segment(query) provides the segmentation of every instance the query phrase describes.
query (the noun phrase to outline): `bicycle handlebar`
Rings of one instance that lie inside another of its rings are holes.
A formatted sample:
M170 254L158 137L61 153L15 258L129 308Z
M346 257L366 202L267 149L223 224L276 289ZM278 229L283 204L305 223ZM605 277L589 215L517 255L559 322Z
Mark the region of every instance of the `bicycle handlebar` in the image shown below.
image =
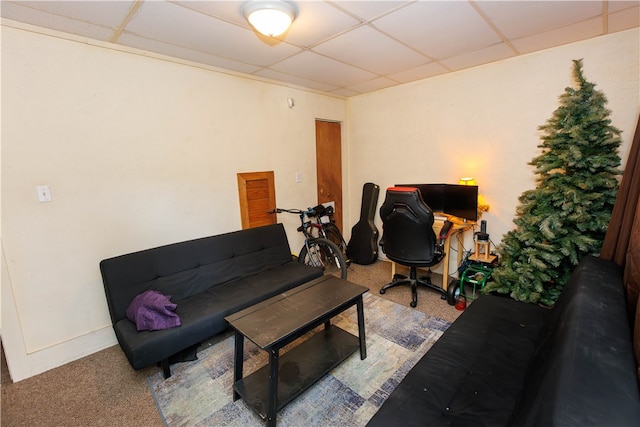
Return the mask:
M298 209L291 209L277 208L267 213L271 214L275 214L285 212L299 215L304 213L308 216L313 217L317 217L325 215L333 215L334 209L330 206L326 208L323 205L319 205L315 207L310 207L305 211Z
M296 214L300 214L305 212L299 209L291 209L277 208L273 210L268 212L270 214L275 214L284 212Z

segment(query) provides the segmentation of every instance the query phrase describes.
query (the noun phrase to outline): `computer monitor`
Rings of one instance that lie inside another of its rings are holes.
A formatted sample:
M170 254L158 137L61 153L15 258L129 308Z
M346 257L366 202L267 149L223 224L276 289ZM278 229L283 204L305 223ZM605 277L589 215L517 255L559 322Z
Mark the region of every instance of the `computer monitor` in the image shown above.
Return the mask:
M414 187L419 189L423 199L428 206L435 212L440 212L457 217L473 221L477 221L477 210L478 188L477 186L450 184L396 184L396 186L403 187Z

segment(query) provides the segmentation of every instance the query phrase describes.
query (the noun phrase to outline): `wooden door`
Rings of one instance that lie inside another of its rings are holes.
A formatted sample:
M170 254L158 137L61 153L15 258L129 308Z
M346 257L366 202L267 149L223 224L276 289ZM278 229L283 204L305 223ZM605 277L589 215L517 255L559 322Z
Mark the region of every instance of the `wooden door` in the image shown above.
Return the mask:
M335 202L335 213L334 217L337 225L342 232L344 232L343 225L342 179L341 160L341 124L337 122L332 122L316 120L316 153L317 175L317 185L318 203Z
M276 215L267 213L276 207L274 176L273 171L261 172L241 173L237 173L239 199L240 203L242 226L243 229L253 228L276 223L277 219Z

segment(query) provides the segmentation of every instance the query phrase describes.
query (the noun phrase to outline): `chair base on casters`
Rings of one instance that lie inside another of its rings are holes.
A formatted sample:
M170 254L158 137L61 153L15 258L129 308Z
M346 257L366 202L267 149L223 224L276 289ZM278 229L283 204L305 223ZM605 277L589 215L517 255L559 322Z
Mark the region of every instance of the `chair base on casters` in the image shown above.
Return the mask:
M410 285L412 293L412 300L410 304L414 309L417 305L417 289L418 285L424 286L440 293L441 295L441 299L447 299L447 292L442 288L432 283L430 276L426 276L418 278L417 275L417 267L411 267L409 277L399 274L395 274L392 282L383 286L380 290L380 294L384 294L387 289L401 285Z

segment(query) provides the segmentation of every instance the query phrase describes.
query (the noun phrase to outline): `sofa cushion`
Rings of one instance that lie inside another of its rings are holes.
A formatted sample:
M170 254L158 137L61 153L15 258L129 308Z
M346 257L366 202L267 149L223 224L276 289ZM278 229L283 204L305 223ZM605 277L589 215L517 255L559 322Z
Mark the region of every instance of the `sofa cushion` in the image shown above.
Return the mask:
M531 363L517 408L514 412L511 425L520 426L635 426L640 420L640 398L635 377L631 373L635 372L635 367L622 280L622 269L612 262L588 255L579 264L553 308L541 342Z
M177 301L176 313L180 316L182 326L172 329L147 332L138 332L134 324L126 318L114 323L114 329L122 348L134 369L140 369L164 359L196 343L201 342L227 329L229 324L223 318L228 315L314 279L322 275L321 271L297 262L291 261L285 264L249 277L238 279L209 289L193 296Z
M547 314L549 310L535 305L518 302L509 298L497 296L482 296L469 306L427 353L408 373L368 424L372 426L400 425L405 426L490 426L505 425L516 403L517 395L523 386L525 367L532 356Z

